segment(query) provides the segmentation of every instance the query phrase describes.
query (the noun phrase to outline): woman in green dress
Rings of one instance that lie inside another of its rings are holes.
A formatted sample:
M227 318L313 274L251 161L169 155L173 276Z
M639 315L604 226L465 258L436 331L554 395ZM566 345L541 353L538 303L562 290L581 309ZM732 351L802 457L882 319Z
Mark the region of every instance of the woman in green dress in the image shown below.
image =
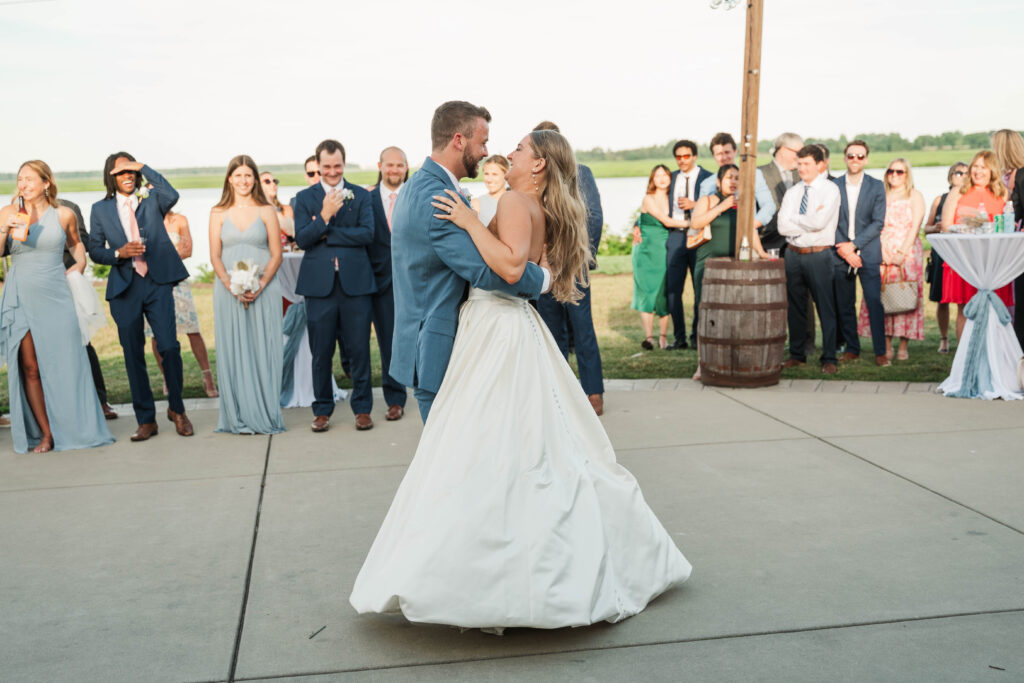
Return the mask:
M670 319L665 289L668 229L686 228L686 220L670 218L668 190L671 180L669 169L660 163L651 172L638 223L634 226L632 256L634 283L632 308L640 312L645 338L641 345L646 350L653 349L653 324L655 314L659 317L659 344L662 349L667 348L667 330Z
M715 195L706 195L698 199L694 207L691 222L691 230L702 230L710 224L711 230L711 239L698 247L694 274L695 312L698 317L705 263L708 258L732 257L736 250L736 218L737 194L739 186L739 168L733 164L727 164L720 167L717 173L716 191ZM752 248L761 258L768 259L768 255L763 249L756 230L754 230ZM699 364L697 372L694 376L695 380L700 378Z

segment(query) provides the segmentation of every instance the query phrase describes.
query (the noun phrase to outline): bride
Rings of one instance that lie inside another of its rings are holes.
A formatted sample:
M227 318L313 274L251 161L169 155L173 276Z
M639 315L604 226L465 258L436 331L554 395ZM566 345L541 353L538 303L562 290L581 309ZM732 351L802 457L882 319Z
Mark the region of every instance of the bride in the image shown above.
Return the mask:
M525 300L472 288L461 312L450 363L413 459L355 583L349 602L361 613L400 611L410 621L501 630L507 627L557 628L620 620L640 612L656 596L687 579L692 569L644 500L635 478L616 462L614 450L600 422L538 313ZM434 198L441 215L467 231L489 267L509 282L517 282L528 260L550 262L553 296L564 302L580 299L579 284L586 284L590 255L574 157L568 141L555 131L533 131L510 153L509 190L499 201L496 217L486 227L456 193Z

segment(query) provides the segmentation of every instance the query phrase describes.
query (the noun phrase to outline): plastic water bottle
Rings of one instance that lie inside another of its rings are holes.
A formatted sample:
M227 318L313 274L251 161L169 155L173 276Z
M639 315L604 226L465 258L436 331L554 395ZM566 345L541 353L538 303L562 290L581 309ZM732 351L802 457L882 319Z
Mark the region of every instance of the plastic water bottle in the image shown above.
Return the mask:
M744 236L741 242L739 256L740 261L751 261L751 251L750 246L748 240L746 236Z
M1015 219L1016 221L1012 201L1007 200L1005 204L1002 217L1003 217L1003 232L1013 232L1016 230Z

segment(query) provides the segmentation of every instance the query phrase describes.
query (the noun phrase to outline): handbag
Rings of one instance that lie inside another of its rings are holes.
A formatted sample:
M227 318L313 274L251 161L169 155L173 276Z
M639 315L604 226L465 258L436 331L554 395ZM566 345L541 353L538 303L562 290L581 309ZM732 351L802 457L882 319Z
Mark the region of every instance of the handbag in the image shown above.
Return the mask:
M89 343L91 339L99 330L107 325L106 312L94 287L83 275L76 270L71 270L66 276L77 316L83 346Z
M899 280L887 281L884 277L881 286L881 300L885 314L890 315L910 312L916 310L918 303L918 282L907 278L904 268L899 266ZM895 268L897 266L887 266Z
M709 223L708 225L701 229L688 228L686 242L687 249L695 249L701 245L711 241L711 227ZM715 207L712 204L709 209Z

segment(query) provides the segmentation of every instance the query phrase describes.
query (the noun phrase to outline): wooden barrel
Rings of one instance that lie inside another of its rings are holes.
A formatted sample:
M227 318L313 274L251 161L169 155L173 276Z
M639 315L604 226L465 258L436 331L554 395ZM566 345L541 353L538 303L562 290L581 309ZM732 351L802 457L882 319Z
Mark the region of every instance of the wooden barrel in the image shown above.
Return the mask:
M744 262L727 258L713 258L706 261L699 309L698 340L701 380L705 385L735 387L756 387L773 385L779 382L784 351L787 320L787 300L784 260L764 260Z

